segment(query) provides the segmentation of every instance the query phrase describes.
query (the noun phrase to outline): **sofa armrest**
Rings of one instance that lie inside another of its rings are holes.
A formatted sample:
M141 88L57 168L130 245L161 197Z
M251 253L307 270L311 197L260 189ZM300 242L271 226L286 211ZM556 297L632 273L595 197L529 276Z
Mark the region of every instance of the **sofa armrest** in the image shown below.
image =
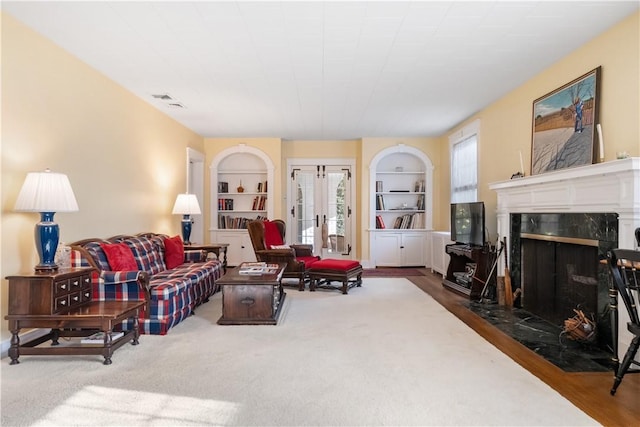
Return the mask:
M194 263L203 262L207 261L207 252L203 250L186 250L185 248L184 255L184 262L187 263Z
M109 286L110 285L114 285L123 284L131 282L138 282L147 286L149 282L149 276L147 272L141 271L104 271L100 272L99 280L100 280L102 284Z
M150 278L148 273L144 271L101 271L98 280L97 288L94 287L94 297L97 295L98 300L142 300L146 301L147 310L151 299L150 286Z

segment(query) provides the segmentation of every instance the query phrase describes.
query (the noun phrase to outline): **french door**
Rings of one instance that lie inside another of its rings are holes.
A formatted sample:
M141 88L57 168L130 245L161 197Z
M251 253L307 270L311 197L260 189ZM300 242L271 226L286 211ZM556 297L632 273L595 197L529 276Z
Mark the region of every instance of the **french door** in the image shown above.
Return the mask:
M355 214L351 200L354 190L353 161L341 159L296 159L288 163L289 171L289 179L287 203L288 216L287 225L287 234L294 243L313 244L315 255L334 258L351 258L355 256L353 227Z

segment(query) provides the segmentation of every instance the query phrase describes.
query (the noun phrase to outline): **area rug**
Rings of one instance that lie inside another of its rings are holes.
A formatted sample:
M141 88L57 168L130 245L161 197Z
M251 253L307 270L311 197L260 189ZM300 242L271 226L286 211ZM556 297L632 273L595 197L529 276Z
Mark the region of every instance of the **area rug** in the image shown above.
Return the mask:
M425 275L421 269L415 268L393 267L388 268L383 268L363 269L363 277L399 277L420 276Z
M6 357L2 362L2 426L115 425L326 426L431 425L598 425L595 421L547 385L506 356L406 279L370 278L344 296L338 291L300 292L288 289L284 308L277 326L222 326L215 324L221 313L221 297L219 293L165 336L142 336L139 346L125 345L114 353L112 366L103 366L98 356L23 356L19 365L9 366Z

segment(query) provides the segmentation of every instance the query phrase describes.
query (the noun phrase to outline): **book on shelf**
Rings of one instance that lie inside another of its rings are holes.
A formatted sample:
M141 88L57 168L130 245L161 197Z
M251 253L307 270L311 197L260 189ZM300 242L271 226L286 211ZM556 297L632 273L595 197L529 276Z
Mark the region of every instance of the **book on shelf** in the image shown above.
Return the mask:
M379 229L385 229L386 227L383 219L381 215L376 215L376 228Z
M103 344L105 337L105 333L101 331L95 333L85 337L81 339L81 344ZM112 332L112 342L124 336L123 330L118 332Z
M376 197L376 210L385 210L384 198L382 195L378 194Z
M252 206L252 210L264 210L267 198L263 195L259 195L254 198Z
M219 215L218 220L218 229L246 229L249 222L255 220L264 220L267 218L262 215L258 215L254 218L240 217L236 217L228 215Z
M413 214L407 214L400 216L396 217L393 227L395 229L423 229L423 217L424 217L422 213L415 213Z
M243 262L239 267L238 273L241 275L254 275L271 274L277 272L279 268L279 264L274 264L262 262Z
M218 210L232 210L235 209L233 205L234 201L233 199L225 198L219 198L218 201Z

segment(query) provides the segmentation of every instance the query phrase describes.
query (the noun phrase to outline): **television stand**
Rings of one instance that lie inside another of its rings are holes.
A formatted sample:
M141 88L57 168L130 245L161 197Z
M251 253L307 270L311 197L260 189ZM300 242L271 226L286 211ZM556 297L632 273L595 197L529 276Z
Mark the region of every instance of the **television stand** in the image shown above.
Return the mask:
M489 269L490 254L489 249L482 246L478 246L456 243L454 244L446 245L445 252L450 255L450 260L446 275L443 280L443 286L448 289L468 297L472 300L480 300L482 291L486 282Z

